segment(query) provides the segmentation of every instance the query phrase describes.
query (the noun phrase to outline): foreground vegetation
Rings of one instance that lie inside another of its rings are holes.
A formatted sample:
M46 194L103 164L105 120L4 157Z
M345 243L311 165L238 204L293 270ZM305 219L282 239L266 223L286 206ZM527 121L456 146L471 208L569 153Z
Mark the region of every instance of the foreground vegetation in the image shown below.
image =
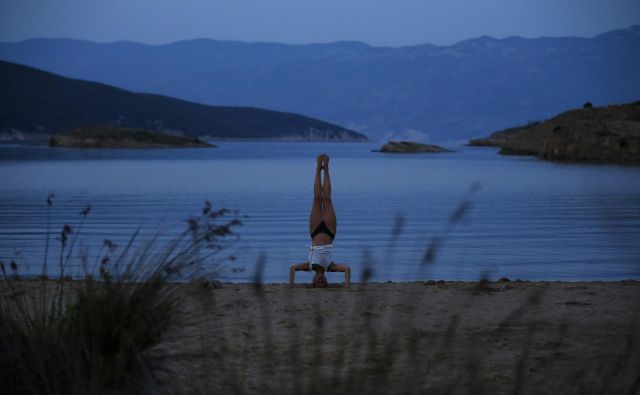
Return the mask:
M24 280L16 263L3 263L4 281L0 281L0 378L6 393L345 393L452 393L636 393L640 387L639 290L638 282L588 285L570 284L557 287L505 279L456 284L430 280L404 284L370 284L378 259L364 252L361 282L348 290L335 283L328 290L264 284L262 275L269 261L264 255L256 264L252 285L221 284L202 274L213 257L217 265L227 262L224 247L233 241L237 218L225 219L229 214L226 210L213 211L207 203L201 216L189 220L187 229L167 244L157 243L158 237L136 244L137 234L122 248L105 240L100 260L79 279L68 279L64 273L88 209L83 210L79 225L63 227L59 233L58 277ZM424 254L416 266L415 280L427 279L444 245L469 215L478 186L474 184L440 233L426 241ZM404 230L405 219L397 217L388 240L389 255L382 260L392 262L394 246ZM607 292L608 287L618 287L616 292Z
M0 263L3 279L0 283L0 377L3 393L34 394L84 394L114 392L136 393L145 392L172 392L180 384L168 379L165 367L166 355L150 352L182 323L177 309L181 296L169 283L196 276L206 275L205 264L211 271L227 258L219 256L233 235L232 228L240 224L237 217L219 224L220 219L229 215L227 210L213 211L208 203L200 217L190 219L186 230L167 243L158 243L159 235L152 235L142 241L136 231L126 246L120 248L106 239L95 265L89 265L87 256L76 258L74 247L83 224L90 211L90 206L83 210L78 226L65 225L59 232L59 259L52 266L46 253L39 279L29 279L20 275L21 268L16 261ZM81 259L84 275L74 280L65 273L75 259ZM50 239L48 231L45 249L48 253ZM57 272L53 279L47 275L52 271ZM49 207L54 203L49 196Z

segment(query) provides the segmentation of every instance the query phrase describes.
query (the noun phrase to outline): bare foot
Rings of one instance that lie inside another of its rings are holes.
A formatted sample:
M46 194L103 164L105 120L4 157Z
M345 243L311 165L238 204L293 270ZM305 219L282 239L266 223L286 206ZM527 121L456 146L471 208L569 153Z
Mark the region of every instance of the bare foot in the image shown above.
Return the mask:
M325 154L323 160L323 168L326 170L328 170L329 160L329 156Z
M323 154L321 154L317 156L317 168L322 168L323 164L324 157L325 155Z

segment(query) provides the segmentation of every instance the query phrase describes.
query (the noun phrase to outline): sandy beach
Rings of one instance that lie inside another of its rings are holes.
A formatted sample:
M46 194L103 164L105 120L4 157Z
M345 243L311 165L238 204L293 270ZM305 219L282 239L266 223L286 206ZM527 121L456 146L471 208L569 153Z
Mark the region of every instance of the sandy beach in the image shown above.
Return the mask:
M283 284L256 286L249 284L226 284L219 290L196 283L181 285L178 294L183 296L181 326L154 351L178 375L181 391L195 393L231 392L246 393L552 393L638 393L640 382L640 281L602 282L458 282L430 281L426 282L353 284L350 289L335 286L328 289L315 289L302 285L292 289Z

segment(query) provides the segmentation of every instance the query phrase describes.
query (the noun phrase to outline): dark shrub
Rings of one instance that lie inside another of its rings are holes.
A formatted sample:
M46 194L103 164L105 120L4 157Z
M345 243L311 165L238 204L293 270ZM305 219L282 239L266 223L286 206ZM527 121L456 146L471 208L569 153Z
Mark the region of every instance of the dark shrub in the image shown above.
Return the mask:
M131 238L127 246L119 251L113 242L105 240L102 258L98 267L86 268L84 277L73 279L64 273L75 258L73 247L90 207L81 212L82 222L76 227L65 225L60 235L60 274L52 279L46 275L46 258L42 274L34 281L21 275L15 262L7 267L0 261L0 364L0 379L3 393L39 394L149 393L176 392L166 385L180 386L178 380L172 377L161 361L169 359L161 353L151 357L150 350L161 343L171 331L176 329L182 324L178 311L181 301L173 281L180 281L202 272L204 265L223 263L226 259L211 260L228 244L225 240L234 235L232 228L241 223L236 219L220 223L216 221L228 215L228 210L211 211L211 204L207 202L202 216L189 219L187 230L165 243L160 242L158 235L151 235L150 240L137 241L137 231ZM47 200L49 209L53 204L51 194ZM45 243L48 250L49 236Z

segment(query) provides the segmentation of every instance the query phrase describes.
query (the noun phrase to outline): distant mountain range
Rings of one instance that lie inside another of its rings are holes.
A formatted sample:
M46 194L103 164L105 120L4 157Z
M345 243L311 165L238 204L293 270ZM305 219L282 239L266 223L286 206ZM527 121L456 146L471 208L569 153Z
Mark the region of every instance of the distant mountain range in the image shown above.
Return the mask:
M308 115L336 123L376 138L391 133L409 132L428 136L434 141L454 140L483 135L494 130L545 118L588 101L598 105L638 100L640 88L640 25L587 38L568 37L527 39L518 37L499 39L481 37L460 42L450 46L373 47L358 42L300 45L219 41L201 39L157 46L123 42L103 44L67 39L34 39L16 43L0 43L0 59L32 66L70 77L102 82L129 90L161 94L213 105L253 106Z
M215 107L153 94L134 93L102 84L66 78L21 65L0 61L0 140L46 140L50 135L87 125L113 125L174 133L190 137L244 139L329 140L366 140L365 136L336 125L300 115L245 107Z

